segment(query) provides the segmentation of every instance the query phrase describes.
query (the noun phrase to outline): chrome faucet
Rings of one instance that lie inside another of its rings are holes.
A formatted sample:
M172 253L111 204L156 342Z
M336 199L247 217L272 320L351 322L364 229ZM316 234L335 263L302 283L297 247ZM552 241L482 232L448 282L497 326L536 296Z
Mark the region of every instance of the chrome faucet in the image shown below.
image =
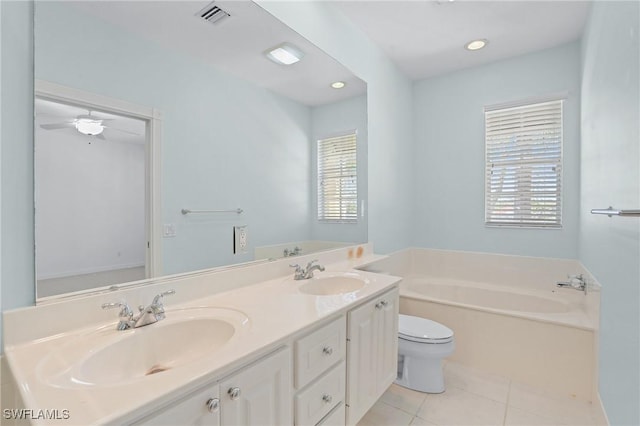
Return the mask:
M584 278L582 274L576 275L568 275L569 281L559 281L555 284L559 287L568 288L576 289L574 290L584 291L584 294L587 295L587 282L585 278Z
M175 290L172 289L161 293L155 296L151 304L146 308L141 305L139 307L139 311L140 313L135 323L134 328L145 326L161 320L165 318L165 310L162 301L163 297L166 296L175 294Z
M290 265L290 267L296 268L294 274L294 280L302 280L309 279L313 277L313 272L316 270L323 271L326 269L319 264L315 264L319 260L313 260L307 264L306 268L302 268L299 264Z
M104 303L101 309L109 309L119 307L121 308L118 318L120 319L117 325L117 330L126 330L132 328L134 324L133 319L133 312L126 302L121 302Z
M141 327L160 321L166 317L164 306L161 299L165 296L175 294L175 290L169 290L155 296L151 304L145 308L144 306L140 305L138 316L134 316L133 312L126 302L122 302L106 303L102 305L103 310L117 307L121 307L121 310L119 314L119 321L117 327L118 330L124 330Z

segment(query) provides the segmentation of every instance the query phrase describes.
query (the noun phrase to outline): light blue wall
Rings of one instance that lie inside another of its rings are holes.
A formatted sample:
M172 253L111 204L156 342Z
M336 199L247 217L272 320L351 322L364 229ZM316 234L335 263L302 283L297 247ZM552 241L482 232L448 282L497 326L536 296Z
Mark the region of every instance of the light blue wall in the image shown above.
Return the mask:
M357 28L329 2L283 2L267 0L256 0L259 5L343 64L359 77L367 82L368 138L368 225L368 239L372 241L377 252L386 253L407 247L410 243L414 186L411 173L413 142L412 111L412 84L381 51Z
M367 141L368 137L367 120L367 100L366 95L327 105L311 108L311 139L312 143L311 154L311 182L313 182L311 190L312 198L311 239L350 242L367 242L367 210L366 206L367 192ZM357 170L359 207L358 223L331 224L319 222L316 218L317 202L317 140L352 130L357 130ZM365 202L365 214L362 218L361 201Z
M594 4L583 42L581 190L579 258L602 285L599 366L599 392L611 425L640 425L640 218L608 217L588 214L591 209L612 207L623 209L640 209L640 42L640 4L636 2L601 1Z
M174 273L251 260L254 246L309 239L310 230L310 108L278 96L269 91L228 75L190 57L161 47L140 37L62 3L54 2L39 2L36 7L36 78L53 82L159 109L164 114L162 147L163 159L163 222L175 224L177 237L163 239L164 273ZM249 225L249 253L235 256L232 251L232 229L233 225ZM237 207L244 209L244 214L195 215L183 216L180 209L228 209Z
M0 91L2 120L0 139L1 174L0 178L1 218L0 226L1 244L0 266L1 273L0 278L2 297L2 311L32 304L35 298L34 281L33 237L33 131L33 73L32 46L33 38L32 11L33 3L26 1L0 1L1 15L1 52L2 70Z
M415 153L413 166L416 185L414 199L416 214L413 227L414 245L422 247L562 258L577 258L579 183L580 50L577 42L559 47L513 58L416 82L414 86L414 115ZM490 228L484 226L484 106L556 93L565 91L570 92L564 104L563 188L563 228L558 230Z

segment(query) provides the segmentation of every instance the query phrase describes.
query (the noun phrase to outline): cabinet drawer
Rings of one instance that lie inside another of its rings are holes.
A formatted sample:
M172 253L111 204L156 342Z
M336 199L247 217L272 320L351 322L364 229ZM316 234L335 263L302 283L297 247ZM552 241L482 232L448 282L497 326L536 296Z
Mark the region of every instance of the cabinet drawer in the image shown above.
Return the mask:
M295 397L295 424L299 426L304 425L315 425L337 405L344 401L345 389L345 362L343 361Z
M345 424L346 412L344 403L340 403L338 407L337 407L329 414L319 422L317 426L344 426Z
M345 357L346 349L346 321L344 316L296 341L295 346L295 388L300 389L337 362Z
M219 389L217 384L212 384L193 393L175 403L170 404L167 408L133 423L136 425L153 426L187 425L216 426L220 424L219 419Z

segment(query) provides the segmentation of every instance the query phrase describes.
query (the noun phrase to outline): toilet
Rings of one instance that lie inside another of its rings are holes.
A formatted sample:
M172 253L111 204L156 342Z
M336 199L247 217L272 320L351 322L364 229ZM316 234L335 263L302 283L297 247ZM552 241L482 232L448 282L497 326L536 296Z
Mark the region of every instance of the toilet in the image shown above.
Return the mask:
M454 334L452 330L441 324L428 319L400 314L399 318L398 351L398 375L395 383L401 386L421 392L432 393L441 393L445 391L442 362L443 358L452 354L454 350Z

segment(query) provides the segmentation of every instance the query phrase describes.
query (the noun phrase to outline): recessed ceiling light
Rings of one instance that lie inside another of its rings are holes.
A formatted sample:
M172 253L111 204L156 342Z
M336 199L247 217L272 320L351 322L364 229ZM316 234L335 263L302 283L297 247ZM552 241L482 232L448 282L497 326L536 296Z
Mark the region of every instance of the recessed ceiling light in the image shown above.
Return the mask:
M264 52L267 57L274 62L285 65L291 65L299 61L305 54L298 48L288 43L283 43L275 47Z
M488 42L488 40L484 39L477 39L479 40L475 40L471 41L465 45L465 49L472 51L478 50L484 48Z
M336 81L331 84L331 87L335 89L341 89L345 87L346 85L346 83L341 81Z

